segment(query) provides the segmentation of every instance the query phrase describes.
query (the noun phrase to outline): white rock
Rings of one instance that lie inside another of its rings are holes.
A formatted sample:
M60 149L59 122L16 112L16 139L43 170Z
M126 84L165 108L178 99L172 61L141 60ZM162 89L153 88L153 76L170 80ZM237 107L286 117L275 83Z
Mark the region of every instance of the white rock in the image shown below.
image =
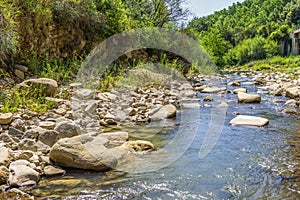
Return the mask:
M242 115L238 115L238 116L230 121L231 126L232 125L247 126L254 126L261 127L267 125L269 122L269 120L265 118L259 117L250 116Z

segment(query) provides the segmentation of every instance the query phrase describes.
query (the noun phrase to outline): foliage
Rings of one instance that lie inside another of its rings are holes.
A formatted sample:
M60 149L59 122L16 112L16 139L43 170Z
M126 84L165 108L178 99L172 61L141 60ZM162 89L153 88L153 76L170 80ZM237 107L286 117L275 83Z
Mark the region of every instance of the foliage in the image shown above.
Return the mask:
M41 89L35 88L36 89L26 88L22 88L22 89L17 86L15 86L9 90L5 90L0 96L0 102L4 102L1 108L2 112L16 112L23 109L28 109L34 112L40 113L44 113L49 109L53 107L54 103L46 100L44 95L42 93Z
M288 74L290 76L297 79L300 74L300 58L299 56L295 56L285 57L276 56L271 58L262 60L254 61L243 65L237 68L243 70L248 70L261 71L270 73L277 72L284 72Z
M241 3L235 3L231 6L206 17L196 18L189 23L188 28L192 31L186 31L191 33L198 32L203 46L210 54L218 66L230 65L234 65L247 62L256 59L262 59L279 54L279 46L283 46L283 42L290 42L289 37L290 32L294 29L299 22L300 10L300 0L246 0ZM220 43L227 47L227 51L225 48L218 48L218 43ZM224 61L224 54L226 58Z
M280 49L279 45L275 42L270 40L265 39L262 37L256 37L252 39L247 39L229 51L226 57L227 61L227 63L234 65L235 64L243 64L250 61L263 59L274 56L279 54Z

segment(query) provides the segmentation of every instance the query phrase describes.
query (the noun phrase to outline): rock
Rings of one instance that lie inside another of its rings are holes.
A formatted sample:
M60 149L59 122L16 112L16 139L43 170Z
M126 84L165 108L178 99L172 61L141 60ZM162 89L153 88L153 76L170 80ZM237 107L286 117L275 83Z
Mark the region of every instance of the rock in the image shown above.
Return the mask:
M56 93L58 86L57 82L55 80L47 78L40 78L36 79L29 79L21 83L20 86L27 87L41 88L43 93L48 96L52 96Z
M60 176L65 174L67 172L61 168L57 166L56 166L49 165L44 168L44 173L46 177Z
M81 88L83 89L78 89L75 91L74 92L73 96L78 99L84 100L93 99L95 94L96 93L92 90L88 89Z
M60 166L92 170L96 170L100 171L107 170L117 165L117 159L108 150L104 145L108 145L109 141L100 135L85 134L85 135L76 136L71 138L65 138L60 140L52 147L49 155L50 159Z
M5 114L0 114L0 125L5 125L10 124L13 118L13 114L11 113L3 113Z
M17 129L21 131L25 131L25 124L23 120L19 119L15 119L11 124L11 126L15 128L16 129Z
M104 117L104 119L111 119L115 120L115 116L109 113L107 113Z
M59 139L64 138L68 138L79 135L80 133L80 127L73 122L71 121L63 121L59 123L58 123L55 129L53 129L59 133L58 138Z
M26 131L25 132L22 137L22 139L30 139L37 140L38 137L40 133L41 132L45 130L39 127L36 128L30 129Z
M2 141L6 144L10 146L10 147L16 144L16 143L13 138L6 133L1 133L0 136L0 141Z
M298 102L296 100L292 99L290 100L288 100L285 104L286 106L291 107L298 107Z
M66 114L67 111L63 108L58 108L60 109L55 109L54 112L55 113L62 116Z
M161 108L155 113L151 116L151 120L160 120L168 118L172 118L176 117L176 114L177 110L175 106L171 104L167 105L166 105Z
M238 88L233 91L235 93L233 94L238 94L240 92L247 93L247 89L245 88Z
M213 100L213 98L209 96L205 96L203 100L205 102L212 102Z
M93 102L89 102L88 106L84 109L85 112L90 115L94 114L97 108L97 102L95 101L91 101Z
M8 167L10 163L11 156L8 148L4 147L0 147L0 166L4 166Z
M43 121L39 122L39 127L44 128L42 129L53 130L55 128L56 124L55 122L49 121Z
M113 144L117 145L121 145L125 143L129 138L129 136L127 132L112 132L108 133L103 133L99 135L107 139Z
M213 86L215 87L208 87L202 90L201 92L204 93L214 93L225 92L226 90L226 88L224 87L220 88Z
M57 131L53 130L48 130L41 132L38 138L38 140L51 147L58 141L58 137L59 133Z
M298 87L294 87L292 88L287 88L286 90L286 94L285 96L293 99L298 98L300 97L300 89L299 91Z
M298 113L296 110L292 109L285 109L281 112L288 114L292 114L297 115Z
M241 85L240 81L236 81L228 83L228 86L240 86Z
M33 169L29 166L24 164L25 165L19 164L13 164L14 162L10 164L9 170L10 170L8 182L10 186L15 187L29 186L36 185L39 180L39 173Z
M11 126L9 128L8 134L13 137L15 137L19 139L21 139L23 137L24 133L24 132L15 128Z
M4 171L1 169L0 170L0 185L5 184L7 183L8 177L8 173Z
M71 82L70 87L75 88L79 88L83 86L83 84L81 83L72 83Z
M269 120L265 118L251 116L239 115L237 117L230 121L231 126L232 125L247 126L254 126L261 127L267 125L269 122Z
M260 103L261 101L261 96L257 94L248 94L243 92L239 92L238 95L238 102L243 103Z
M225 102L223 102L216 107L218 108L229 108L229 105Z
M37 150L36 141L33 139L26 138L24 139L23 139L19 142L18 147L19 150L29 150L34 151L36 152Z
M24 80L25 76L24 72L18 69L15 69L14 72L15 76L21 79L22 80Z
M154 145L151 142L147 141L138 140L134 141L129 141L125 143L120 147L129 151L138 152L147 151L151 151L155 149Z
M22 65L17 64L13 67L15 67L15 69L17 69L23 72L27 72L28 70L28 68L27 67Z
M0 199L13 200L34 200L34 197L33 197L18 189L14 188L10 190L9 191L0 193Z

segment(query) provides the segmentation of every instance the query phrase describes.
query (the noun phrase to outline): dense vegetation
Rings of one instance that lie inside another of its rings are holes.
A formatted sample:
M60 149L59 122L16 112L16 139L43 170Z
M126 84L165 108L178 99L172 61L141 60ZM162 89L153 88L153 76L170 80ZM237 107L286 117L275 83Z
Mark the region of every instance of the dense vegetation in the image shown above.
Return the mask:
M278 55L286 56L290 53L288 45L291 42L289 36L290 32L300 23L300 0L246 0L241 3L237 3L227 8L208 16L195 19L189 24L187 31L192 35L200 39L201 43L208 52L213 58L217 65L221 66L230 65L239 65L254 60L269 58Z
M117 33L133 28L154 26L163 27L177 27L177 23L187 16L187 11L181 7L183 0L142 0L138 1L126 0L66 0L62 1L44 0L0 0L0 67L6 66L8 68L15 63L23 64L38 72L43 71L48 64L54 61L60 65L65 61L81 58L88 54L97 44L107 38Z

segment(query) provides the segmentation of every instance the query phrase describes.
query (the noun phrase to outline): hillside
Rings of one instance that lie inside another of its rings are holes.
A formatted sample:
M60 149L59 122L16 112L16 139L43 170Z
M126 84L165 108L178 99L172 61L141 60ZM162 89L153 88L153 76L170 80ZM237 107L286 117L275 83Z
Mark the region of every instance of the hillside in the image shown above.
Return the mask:
M205 17L197 18L191 21L188 26L189 32L200 39L203 46L213 58L218 66L243 64L252 60L263 59L279 55L288 55L290 42L289 35L300 21L300 0L246 0L241 3L237 3L227 8Z

